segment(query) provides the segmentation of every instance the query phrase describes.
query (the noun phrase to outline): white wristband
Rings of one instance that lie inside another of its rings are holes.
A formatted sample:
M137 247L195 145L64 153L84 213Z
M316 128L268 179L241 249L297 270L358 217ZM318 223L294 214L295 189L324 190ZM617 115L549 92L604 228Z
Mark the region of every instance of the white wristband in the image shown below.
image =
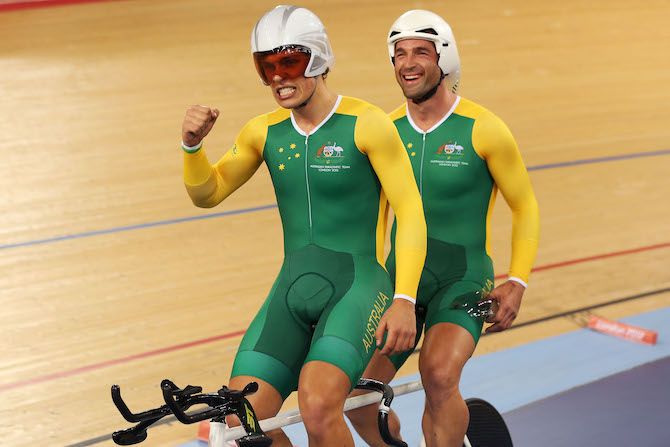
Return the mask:
M509 278L508 276L508 281L512 281L517 283L521 285L525 288L528 288L528 284L524 281L521 279L517 277L510 276Z
M402 299L411 302L412 304L416 304L416 299L407 295L403 294L395 294L393 298L394 300L397 299Z
M194 146L187 146L182 140L181 144L181 148L187 153L192 154L196 152L202 147L203 142L202 139L199 143Z

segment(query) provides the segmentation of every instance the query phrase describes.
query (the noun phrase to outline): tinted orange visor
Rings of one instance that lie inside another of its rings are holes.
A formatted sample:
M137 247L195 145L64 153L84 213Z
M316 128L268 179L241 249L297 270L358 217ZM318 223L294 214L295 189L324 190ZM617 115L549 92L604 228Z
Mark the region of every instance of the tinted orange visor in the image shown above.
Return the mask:
M258 73L265 85L269 85L276 75L285 80L294 79L303 76L309 63L311 54L308 48L297 46L284 46L270 51L253 53L255 65Z

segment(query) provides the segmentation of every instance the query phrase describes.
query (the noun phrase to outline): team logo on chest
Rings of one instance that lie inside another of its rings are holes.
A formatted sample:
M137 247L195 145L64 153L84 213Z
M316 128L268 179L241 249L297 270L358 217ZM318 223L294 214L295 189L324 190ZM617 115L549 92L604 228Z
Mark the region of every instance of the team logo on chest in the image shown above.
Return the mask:
M463 160L464 156L464 147L455 141L453 142L450 141L439 146L435 153L434 157L430 161L431 164L435 164L442 167L457 167L470 165L468 162Z
M317 152L317 158L342 158L344 154L344 149L334 143L331 145L325 145L321 146Z
M436 153L439 155L443 155L452 156L450 155L461 156L463 153L463 146L459 145L455 143L447 143L439 147Z
M346 150L335 142L330 142L330 141L318 148L314 160L315 163L310 165L310 168L315 169L320 172L339 172L350 168L350 165L346 164Z

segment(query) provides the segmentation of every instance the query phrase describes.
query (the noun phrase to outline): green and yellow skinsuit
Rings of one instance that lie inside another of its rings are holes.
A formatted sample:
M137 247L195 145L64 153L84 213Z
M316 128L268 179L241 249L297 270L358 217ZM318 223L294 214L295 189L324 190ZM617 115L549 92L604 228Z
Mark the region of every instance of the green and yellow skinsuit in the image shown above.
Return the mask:
M395 246L397 257L395 293L415 297L425 255L426 231L419 193L413 180L410 163L397 132L387 115L378 108L355 98L339 97L332 111L308 136L297 126L290 111L282 108L254 118L243 127L232 148L212 167L202 149L184 157L184 179L189 194L197 206L214 207L249 179L264 160L272 178L283 228L285 257L281 269L268 297L246 332L234 362L232 376L249 375L269 382L285 397L296 388L300 370L304 363L315 360L331 363L346 373L354 386L375 350L375 332L382 314L390 305L394 295L392 283L383 265L388 200L396 213L398 224Z
M475 303L493 289L494 274L489 245L490 220L498 189L512 210L512 254L509 278L526 284L536 254L539 235L539 212L529 177L513 136L500 118L476 103L458 96L454 105L441 121L425 132L413 122L405 104L389 114L399 132L411 162L415 178L422 197L428 232L428 250L417 297L417 344L424 325L426 330L436 323L448 322L460 325L470 332L476 343L482 330L483 319L470 316L466 311L457 309L459 304ZM392 240L392 249L386 264L392 278L396 271L394 256L396 245ZM391 357L395 365L399 369L411 352Z

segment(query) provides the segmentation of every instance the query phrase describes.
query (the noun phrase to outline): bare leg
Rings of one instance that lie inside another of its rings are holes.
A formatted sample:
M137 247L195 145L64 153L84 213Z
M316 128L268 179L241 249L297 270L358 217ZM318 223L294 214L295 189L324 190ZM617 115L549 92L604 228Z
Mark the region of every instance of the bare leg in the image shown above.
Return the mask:
M387 445L381 438L377 422L378 410L378 403L374 403L357 409L348 411L346 415L349 419L357 432L370 447L383 447ZM382 355L376 350L362 377L378 380L385 383L389 383L393 378L397 372L394 365L387 356ZM392 435L397 438L400 438L400 422L395 412L389 413L389 428ZM369 391L362 390L354 390L351 394L352 396L365 394Z
M283 404L283 400L279 392L270 384L258 378L250 376L237 376L230 379L229 388L240 390L244 388L248 383L253 381L258 382L259 388L257 392L247 397L253 408L259 420L270 418L276 416ZM292 447L292 443L280 428L267 433L273 440L272 447ZM228 416L225 421L229 427L233 427L241 425L237 417L232 416Z
M419 363L422 380L426 394L426 402L422 424L427 447L461 447L468 426L469 416L467 407L460 393L459 384L463 367L474 351L475 344L471 334L460 326L449 323L439 323L429 329L422 346Z
M345 422L343 412L344 404L351 387L349 378L343 371L331 364L320 361L310 361L303 366L300 376L298 390L299 407L308 435L309 447L354 447L354 442L349 429Z

